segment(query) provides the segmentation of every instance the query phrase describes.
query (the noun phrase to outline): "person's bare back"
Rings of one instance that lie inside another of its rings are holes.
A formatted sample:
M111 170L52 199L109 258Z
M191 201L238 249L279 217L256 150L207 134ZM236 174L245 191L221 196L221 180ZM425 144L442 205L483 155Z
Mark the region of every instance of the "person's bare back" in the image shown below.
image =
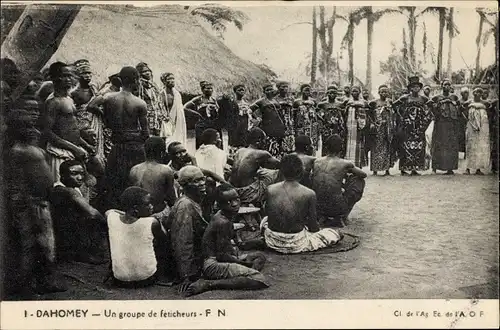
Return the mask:
M112 130L114 136L120 139L131 140L135 140L146 139L149 135L146 115L147 109L146 102L128 91L122 91L118 92L110 93L104 96L103 104L104 108L104 119L106 126Z
M327 156L316 159L313 165L312 181L314 190L317 194L318 200L322 198L327 198L333 194L337 195L341 193L344 179L354 166L351 162L338 157L329 157Z
M276 232L285 233L296 233L301 232L306 225L308 230L312 232L318 231L319 227L316 216L316 195L312 190L302 185L295 181L286 181L274 184L268 187L265 209L268 216L269 229Z
M131 169L129 178L131 185L140 187L148 191L151 195L154 208L153 213L161 212L165 207L165 202L171 207L175 203L174 178L174 171L169 166L155 162L146 161L146 162L136 165Z
M311 178L312 171L316 157L315 157L301 153L300 153L294 152L296 153L291 153L296 155L299 157L303 164L304 173L302 178L299 182L310 189L312 187L312 183Z
M236 187L243 187L251 184L254 182L257 175L257 171L262 167L272 169L276 169L279 162L278 160L274 159L268 151L251 148L241 148L236 153L234 159L231 177L231 183Z

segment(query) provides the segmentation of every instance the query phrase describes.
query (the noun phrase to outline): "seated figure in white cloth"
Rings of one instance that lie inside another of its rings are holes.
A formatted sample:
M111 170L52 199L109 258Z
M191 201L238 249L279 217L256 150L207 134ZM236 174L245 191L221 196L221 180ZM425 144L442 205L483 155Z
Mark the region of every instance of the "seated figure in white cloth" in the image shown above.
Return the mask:
M303 175L303 163L297 155L289 154L284 157L281 162L281 172L285 181L271 185L267 189L265 209L267 215L260 224L264 234L265 243L268 247L281 253L290 254L313 251L337 244L343 238L343 234L331 228L319 229L316 213L316 192L298 183Z
M165 241L166 237L165 231L157 219L152 217L153 209L152 198L149 192L139 187L132 186L126 189L120 197L121 208L125 211L112 209L106 212L109 234L112 269L114 284L121 287L132 288L148 286L155 284L158 277L158 268L157 255L161 247L155 246L155 241Z

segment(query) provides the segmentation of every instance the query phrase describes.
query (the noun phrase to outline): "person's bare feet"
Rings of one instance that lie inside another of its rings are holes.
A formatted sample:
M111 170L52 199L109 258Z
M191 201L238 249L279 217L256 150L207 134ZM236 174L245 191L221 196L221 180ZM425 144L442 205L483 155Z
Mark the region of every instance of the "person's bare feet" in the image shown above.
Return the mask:
M203 293L204 292L209 290L209 281L202 279L200 279L195 282L191 283L181 294L185 297L187 297Z
M421 174L414 170L413 170L410 175L413 176L420 176Z
M466 171L462 174L466 175L470 175L470 169L466 169Z
M373 175L376 176L377 176L377 171L373 171Z
M405 171L401 171L401 176L408 176L409 174Z
M391 174L389 170L386 170L383 176L391 176Z
M446 172L445 171L444 175L454 175L454 172L451 170L450 170Z
M484 173L480 170L479 169L474 173L477 175L484 175Z

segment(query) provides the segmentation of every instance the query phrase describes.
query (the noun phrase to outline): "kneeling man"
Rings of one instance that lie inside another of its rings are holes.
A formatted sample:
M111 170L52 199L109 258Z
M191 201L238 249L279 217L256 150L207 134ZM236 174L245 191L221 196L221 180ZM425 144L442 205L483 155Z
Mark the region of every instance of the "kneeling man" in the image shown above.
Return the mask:
M343 141L339 135L332 135L326 141L324 147L326 152L326 156L315 160L313 170L313 188L317 195L318 201L318 217L323 225L338 227L343 227L344 223L354 206L362 197L365 186L366 173L355 167L353 163L340 157L342 150Z
M268 186L265 208L267 217L263 219L261 227L264 231L265 242L268 247L281 253L290 254L313 251L334 245L342 239L342 233L330 228L320 230L316 215L316 195L314 191L298 183L303 175L303 163L297 155L290 154L283 157L281 161L281 172L285 181Z
M202 248L204 260L202 271L204 279L200 279L189 286L186 291L186 295L196 294L210 290L223 289L228 290L257 289L268 288L264 275L259 272L263 267L266 260L264 255L260 253L252 253L241 255L240 256L230 241L236 237L233 226L233 220L238 214L240 206L240 198L235 188L229 184L225 183L217 187L216 192L217 200L220 210L214 215L205 232L202 239Z

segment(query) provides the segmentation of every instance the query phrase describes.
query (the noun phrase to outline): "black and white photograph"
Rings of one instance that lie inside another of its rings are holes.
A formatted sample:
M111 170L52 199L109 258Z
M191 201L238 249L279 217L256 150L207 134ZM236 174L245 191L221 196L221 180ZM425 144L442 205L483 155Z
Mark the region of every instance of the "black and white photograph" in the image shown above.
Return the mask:
M213 300L489 299L499 301L498 68L498 3L480 1L476 6L435 2L386 4L380 2L352 3L279 1L251 2L77 2L3 2L1 6L1 187L2 301Z

